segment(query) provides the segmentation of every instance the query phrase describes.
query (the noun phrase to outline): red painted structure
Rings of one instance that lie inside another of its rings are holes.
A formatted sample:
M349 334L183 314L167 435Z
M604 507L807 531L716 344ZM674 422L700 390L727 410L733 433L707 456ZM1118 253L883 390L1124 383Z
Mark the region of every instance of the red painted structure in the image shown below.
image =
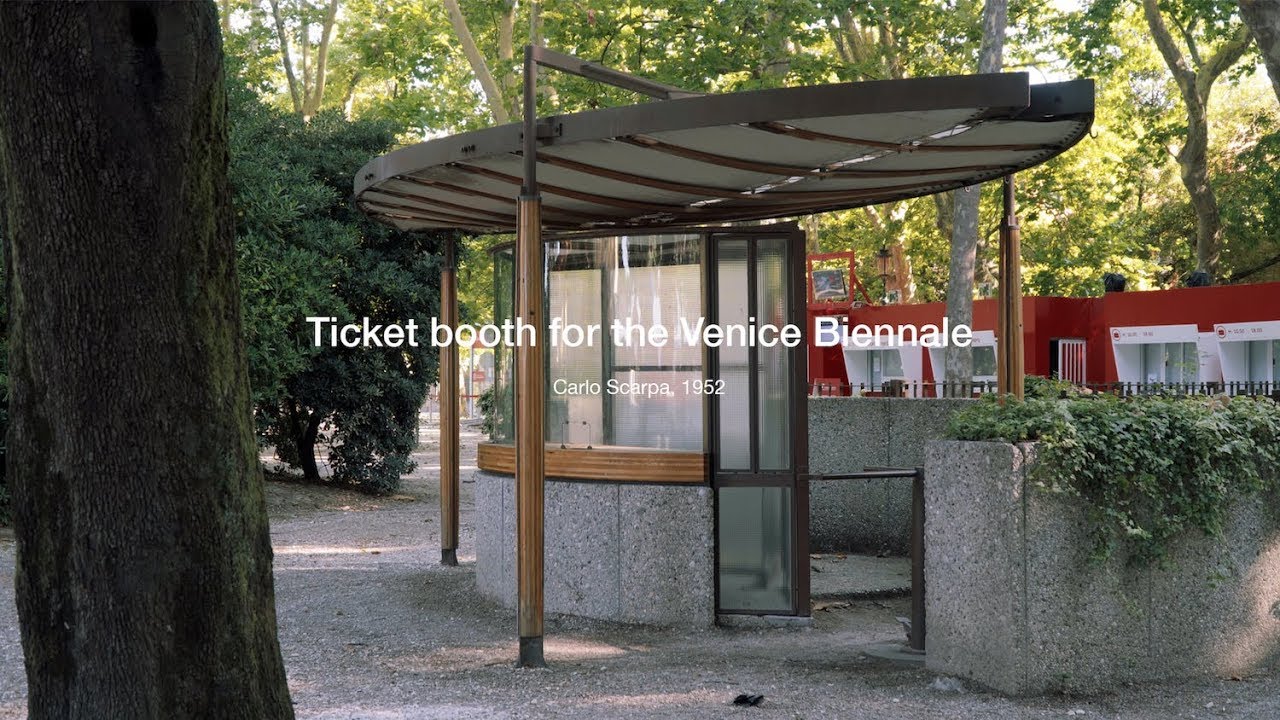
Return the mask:
M1086 340L1087 382L1106 383L1118 381L1109 328L1119 327L1196 323L1201 332L1212 332L1216 323L1280 321L1280 282L1271 283L1131 292L1115 292L1092 298L1027 297L1023 300L1026 373L1049 377L1054 359L1051 354L1052 341L1073 338ZM849 324L940 325L945 315L945 303L901 305L863 305L855 307L848 303L815 303L808 306L809 334L809 381L842 384L847 380L841 347L819 348L813 345L813 321L818 316L847 316ZM973 330L996 330L997 303L994 299L975 300ZM942 381L932 374L928 353L924 354L926 380Z

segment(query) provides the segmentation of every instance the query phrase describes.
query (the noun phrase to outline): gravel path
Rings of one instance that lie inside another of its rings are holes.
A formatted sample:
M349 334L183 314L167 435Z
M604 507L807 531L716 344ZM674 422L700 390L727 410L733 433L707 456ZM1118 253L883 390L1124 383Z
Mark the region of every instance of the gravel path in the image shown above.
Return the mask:
M298 717L319 720L429 718L878 718L1141 718L1280 718L1280 677L1136 687L1108 695L1014 701L942 681L927 672L864 657L861 646L901 636L894 616L907 614L907 600L867 600L817 613L812 630L715 630L687 633L563 618L548 619L547 671L512 669L515 652L513 613L481 599L475 591L471 485L463 483L460 568L439 567L434 435L426 434L419 457L420 468L393 498L371 498L338 490L275 482L269 484L281 640ZM25 716L25 690L13 600L13 542L0 530L0 720ZM734 708L728 702L743 691L766 696L759 708ZM474 461L475 434L463 434L463 478Z

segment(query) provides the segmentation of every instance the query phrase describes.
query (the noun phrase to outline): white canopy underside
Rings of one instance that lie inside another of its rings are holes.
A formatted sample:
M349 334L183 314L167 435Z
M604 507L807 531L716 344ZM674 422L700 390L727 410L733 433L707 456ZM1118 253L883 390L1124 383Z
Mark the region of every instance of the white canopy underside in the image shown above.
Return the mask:
M1093 118L1093 83L1087 80L1030 87L1025 73L920 79L782 89L678 99L542 119L537 169L544 227L552 233L697 225L792 216L862 206L935 193L991 180L1043 163L1086 136ZM522 127L515 124L420 143L374 159L357 174L354 198L363 212L404 230L457 229L473 232L511 232L516 226L516 203L523 181Z

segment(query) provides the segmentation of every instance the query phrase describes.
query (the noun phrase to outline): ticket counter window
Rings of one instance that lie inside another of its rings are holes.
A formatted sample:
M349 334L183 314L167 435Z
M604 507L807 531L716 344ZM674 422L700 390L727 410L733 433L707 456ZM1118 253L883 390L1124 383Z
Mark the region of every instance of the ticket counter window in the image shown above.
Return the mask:
M694 322L703 315L702 234L669 234L550 241L546 245L546 318L575 333L561 335L559 343L542 342L548 363L545 441L568 446L614 446L696 451L704 450L703 363L700 347L673 340L660 347L631 336L617 344L609 332L616 322L646 328L663 325L674 339L681 319ZM512 348L498 348L493 441L512 442ZM495 322L510 318L515 281L509 248L494 253L496 293ZM597 329L593 337L575 334L593 327Z
M1280 340L1248 341L1246 377L1249 381L1280 383Z
M1171 343L1153 343L1142 345L1142 382L1164 384L1191 384L1198 381L1199 373L1199 356L1196 342L1173 342Z
M997 373L996 352L995 346L977 346L972 348L973 368L973 380L980 382L984 381L995 382Z
M871 350L866 353L871 388L878 391L885 382L892 380L905 380L906 376L903 367L900 350L894 348Z

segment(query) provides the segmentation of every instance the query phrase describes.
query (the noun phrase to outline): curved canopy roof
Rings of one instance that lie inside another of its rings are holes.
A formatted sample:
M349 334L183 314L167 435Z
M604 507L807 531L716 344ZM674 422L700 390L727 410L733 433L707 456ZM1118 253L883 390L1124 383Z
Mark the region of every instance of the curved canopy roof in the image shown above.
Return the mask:
M543 199L542 223L550 232L663 227L773 218L850 208L941 192L990 180L1040 164L1072 146L1088 133L1094 113L1094 88L1091 79L1031 86L1025 72L836 84L682 98L539 119L538 180ZM355 177L355 203L371 217L407 230L453 228L475 232L511 232L516 226L516 203L522 183L522 125L511 124L419 143L371 160Z

